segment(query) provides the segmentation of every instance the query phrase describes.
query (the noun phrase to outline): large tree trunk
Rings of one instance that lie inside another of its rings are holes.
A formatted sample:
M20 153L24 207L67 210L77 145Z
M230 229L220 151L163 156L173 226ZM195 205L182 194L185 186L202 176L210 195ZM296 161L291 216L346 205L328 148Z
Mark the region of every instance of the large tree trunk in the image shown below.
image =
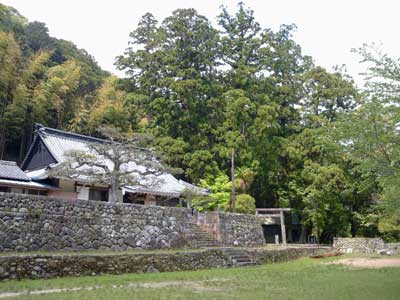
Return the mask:
M303 225L301 225L301 232L299 242L302 243L307 243L307 228Z
M121 203L123 202L122 193L120 192L118 179L114 176L111 176L111 189L110 193L109 202L116 203Z

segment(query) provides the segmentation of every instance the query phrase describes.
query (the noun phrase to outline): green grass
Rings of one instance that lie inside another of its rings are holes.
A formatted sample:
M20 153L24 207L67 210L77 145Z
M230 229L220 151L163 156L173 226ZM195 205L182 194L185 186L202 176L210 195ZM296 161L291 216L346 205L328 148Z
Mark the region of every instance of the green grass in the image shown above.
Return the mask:
M326 265L322 263L338 258L315 260L304 258L292 262L273 264L247 268L219 269L185 272L146 274L109 275L77 278L61 278L45 280L32 280L8 281L0 283L0 293L9 292L63 288L84 287L96 287L92 290L84 290L36 295L26 295L9 299L39 299L48 300L66 299L70 300L77 299L83 300L98 299L136 299L140 300L155 299L164 299L168 300L181 299L189 300L196 299L234 299L247 300L272 299L276 300L287 299L367 299L400 299L400 268L365 269L344 267L339 265Z

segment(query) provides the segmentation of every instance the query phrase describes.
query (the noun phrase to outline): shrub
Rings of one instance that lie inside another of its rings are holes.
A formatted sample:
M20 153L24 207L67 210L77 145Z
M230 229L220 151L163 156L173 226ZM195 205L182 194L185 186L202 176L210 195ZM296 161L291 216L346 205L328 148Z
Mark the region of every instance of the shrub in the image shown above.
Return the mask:
M236 212L239 213L255 214L256 210L256 207L255 200L251 195L247 194L240 194L236 196Z

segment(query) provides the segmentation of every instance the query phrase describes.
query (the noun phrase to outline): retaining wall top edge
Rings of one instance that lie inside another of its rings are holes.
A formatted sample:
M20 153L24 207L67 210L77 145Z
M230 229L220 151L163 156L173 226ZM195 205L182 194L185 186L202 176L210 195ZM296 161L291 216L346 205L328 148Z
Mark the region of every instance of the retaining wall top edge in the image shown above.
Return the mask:
M228 217L249 218L253 219L258 222L258 219L256 215L250 214L235 213L218 211L208 211L204 213L200 213L189 208L179 207L171 207L152 205L145 205L129 203L119 203L105 202L93 200L67 199L69 198L59 198L44 196L24 194L10 193L0 192L0 201L8 197L15 197L21 199L25 199L43 201L52 201L57 203L61 203L71 205L84 206L86 205L101 206L105 208L121 207L132 208L137 208L141 209L146 208L150 208L162 210L167 211L178 211L193 214L193 215L200 214L207 215L205 214L218 215L224 217Z
M141 208L145 207L148 208L152 208L164 210L177 210L186 212L191 213L192 211L191 209L180 207L171 207L152 205L145 205L129 203L117 203L107 202L92 200L70 199L66 198L59 198L44 196L32 195L26 194L8 193L0 192L0 201L5 198L10 197L16 197L20 199L26 199L44 201L51 201L61 203L73 204L82 205L87 205L102 206L107 208L110 207L132 207Z

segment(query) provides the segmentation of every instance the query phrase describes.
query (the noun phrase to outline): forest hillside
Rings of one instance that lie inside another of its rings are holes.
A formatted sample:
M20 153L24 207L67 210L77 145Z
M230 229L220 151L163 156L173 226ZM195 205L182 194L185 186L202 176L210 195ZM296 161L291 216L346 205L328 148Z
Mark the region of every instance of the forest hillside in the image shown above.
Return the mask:
M123 78L118 78L101 69L91 55L71 42L49 36L45 23L29 21L11 7L0 4L0 158L21 162L31 142L33 123L99 137L101 125L111 125L126 133L144 133L152 136L151 146L163 152L169 165L184 170L180 177L196 184L209 187L213 193L212 199L195 199L199 209L214 209L227 206L230 196L229 173L232 148L235 152L237 190L241 204L260 207L290 207L301 216L301 224L312 229L322 242L336 235L384 236L388 240L400 240L400 206L398 198L400 187L400 143L399 130L400 62L385 55L371 45L365 45L357 50L361 61L369 65L366 87L358 89L343 67L329 71L316 64L311 57L306 55L293 38L295 24L283 25L277 31L261 27L250 8L241 2L235 10L223 7L216 13L217 27L194 9L179 9L163 20L158 20L150 13L145 14L127 39L129 46L115 61L116 66L127 75Z

